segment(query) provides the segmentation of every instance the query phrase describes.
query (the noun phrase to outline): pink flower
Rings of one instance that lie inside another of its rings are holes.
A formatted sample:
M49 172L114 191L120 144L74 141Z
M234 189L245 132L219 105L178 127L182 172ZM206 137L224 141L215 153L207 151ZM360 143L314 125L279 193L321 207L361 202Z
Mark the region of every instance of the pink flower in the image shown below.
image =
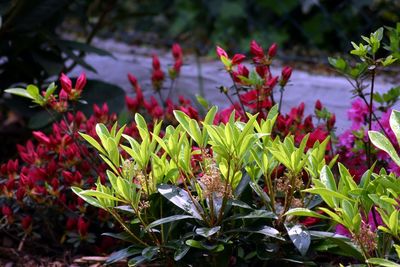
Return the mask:
M336 224L336 231L335 229L336 234L337 234L348 237L349 239L351 236L351 234L348 229L343 226L342 224L338 224L337 226Z
M228 56L225 50L218 46L216 47L216 51L217 55L221 58L222 57L228 58Z
M353 123L353 127L357 127L361 124L365 124L368 113L369 115L369 110L368 105L367 105L360 99L355 99L351 104L351 108L348 110L347 115L348 113L348 117Z

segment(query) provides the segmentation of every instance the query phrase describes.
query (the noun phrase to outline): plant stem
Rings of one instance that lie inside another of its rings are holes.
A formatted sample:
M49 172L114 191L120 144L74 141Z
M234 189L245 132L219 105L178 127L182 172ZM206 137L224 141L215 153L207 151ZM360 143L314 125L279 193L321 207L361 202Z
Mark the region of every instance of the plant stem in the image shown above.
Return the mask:
M282 85L280 88L280 96L278 109L278 113L282 112L281 111L281 107L283 98L284 87ZM272 91L271 92L272 94Z
M166 106L165 101L162 96L161 91L162 90L157 90L157 92L158 94L163 107L164 109Z
M269 195L271 202L271 208L274 213L276 212L275 209L275 194L273 186L271 177L266 173L264 175L266 185L267 184Z
M197 75L198 79L199 89L200 96L204 97L205 96L204 91L204 85L202 73L202 67L199 54L200 54L199 50L197 48L196 50L196 56L195 56L197 68Z
M231 156L228 161L228 169L227 176L225 181L224 190L224 194L221 207L219 213L217 221L217 225L221 223L223 215L223 212L225 208L227 201L227 190L230 183L229 182L230 173L231 165Z
M371 81L370 97L369 104L369 111L368 126L368 130L371 131L372 127L372 121L373 111L372 109L374 89L375 77L376 72L375 71L375 67L373 70L372 68ZM368 168L372 167L371 166L371 160L372 162L371 156L371 152L372 144L370 139L368 137L368 154L367 152Z
M150 246L145 242L143 241L133 233L125 223L121 217L120 217L118 213L117 213L112 210L108 210L111 215L116 219L129 235L133 236L131 237L133 238L141 244L147 247L148 246Z
M168 100L170 97L171 92L174 88L175 87L175 83L176 77L175 79L171 79L171 81L170 88L169 88L166 100Z
M238 99L241 107L242 109L243 114L247 113L246 112L245 108L244 107L242 100L240 98L239 92L239 88L237 86L233 76L232 72L229 72L231 78L233 83L233 86L235 89L237 96Z

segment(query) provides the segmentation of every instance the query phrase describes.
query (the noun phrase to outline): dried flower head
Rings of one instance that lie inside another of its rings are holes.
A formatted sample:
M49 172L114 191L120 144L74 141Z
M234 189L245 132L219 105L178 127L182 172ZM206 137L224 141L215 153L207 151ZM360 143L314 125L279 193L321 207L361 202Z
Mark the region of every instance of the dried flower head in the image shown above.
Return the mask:
M363 246L369 253L373 251L377 248L377 234L376 232L371 230L371 226L363 221L361 224L361 227L359 233L355 235L353 235L353 239L359 246Z
M301 199L295 198L293 198L291 202L291 207L294 208L299 208L303 207L303 203Z
M200 178L200 182L202 186L203 190L203 195L206 199L212 196L215 196L219 198L223 197L225 194L229 197L232 197L232 189L229 183L225 189L225 183L222 181L220 172L218 168L215 163L210 163L212 164L209 164L204 175Z

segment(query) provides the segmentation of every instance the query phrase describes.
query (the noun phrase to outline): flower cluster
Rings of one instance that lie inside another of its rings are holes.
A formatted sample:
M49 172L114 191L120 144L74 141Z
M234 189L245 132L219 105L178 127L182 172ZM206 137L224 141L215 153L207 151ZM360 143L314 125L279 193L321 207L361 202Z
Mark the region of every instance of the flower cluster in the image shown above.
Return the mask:
M349 167L350 171L354 176L355 180L359 181L363 173L368 169L367 162L368 129L367 117L369 113L368 105L360 99L356 99L351 103L351 107L348 111L348 117L352 124L349 130L347 130L339 136L338 140L337 151L340 156L340 161ZM389 120L391 112L391 108L382 113L378 121L374 121L372 124L372 130L383 131L397 148L398 149L395 135L390 127ZM376 169L384 167L390 172L400 175L400 168L393 162L388 154L382 151L372 150L371 155L377 162Z

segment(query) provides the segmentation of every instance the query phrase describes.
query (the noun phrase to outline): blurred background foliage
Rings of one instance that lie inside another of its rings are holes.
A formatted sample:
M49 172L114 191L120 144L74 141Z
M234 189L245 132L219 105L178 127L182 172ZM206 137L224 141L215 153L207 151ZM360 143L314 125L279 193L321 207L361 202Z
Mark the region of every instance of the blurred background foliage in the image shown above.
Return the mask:
M305 55L311 51L347 51L350 47L349 41L362 34L370 32L383 25L393 26L400 18L400 0L281 0L277 1L265 0L140 0L136 1L120 0L0 0L0 88L5 88L18 82L42 84L50 77L69 71L78 64L91 71L96 71L84 61L84 53L97 53L101 55L110 56L108 52L95 48L90 45L95 36L114 39L132 44L142 44L158 46L168 46L173 42L179 42L187 49L203 56L211 52L217 43L234 51L246 51L249 40L254 39L266 46L274 41L294 54Z
M167 1L159 0L125 1L121 0L113 11L113 20L104 36L117 38L129 42L141 42L159 44L170 44L172 40L178 41L193 49L197 50L202 54L208 53L217 43L237 51L247 49L247 45L251 39L256 39L261 43L269 44L275 42L288 49L294 49L298 48L297 53L310 50L341 51L347 51L350 47L349 40L373 30L383 25L393 26L395 22L399 21L400 11L400 1L396 0L282 0L275 1L267 0L173 0Z

